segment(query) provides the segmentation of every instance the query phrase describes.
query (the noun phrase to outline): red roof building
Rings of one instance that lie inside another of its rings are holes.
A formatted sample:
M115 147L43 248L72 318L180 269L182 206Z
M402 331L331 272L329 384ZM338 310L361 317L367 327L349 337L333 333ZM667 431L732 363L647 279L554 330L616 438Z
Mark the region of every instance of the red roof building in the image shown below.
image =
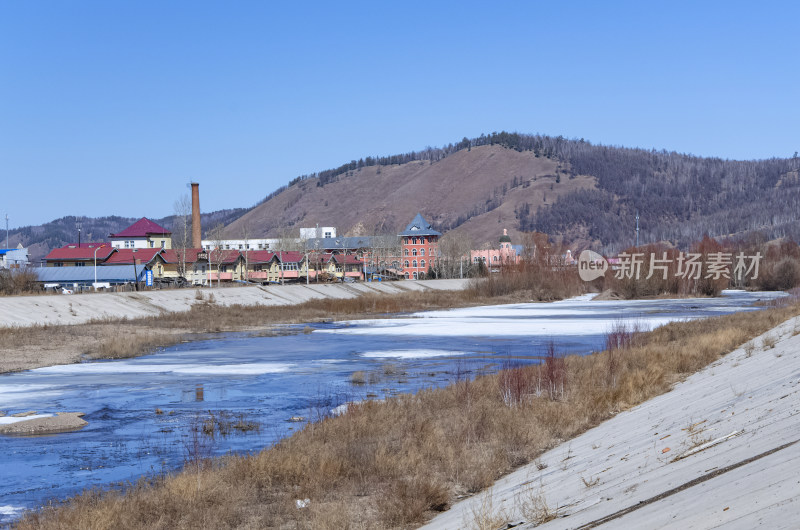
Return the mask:
M168 249L172 247L171 232L158 224L146 218L142 218L118 233L109 235L112 245L116 248L159 248Z
M54 249L44 258L47 266L85 266L87 262L93 264L96 256L98 265L110 257L115 250L109 243L84 243L79 246L76 244L70 244L60 248Z

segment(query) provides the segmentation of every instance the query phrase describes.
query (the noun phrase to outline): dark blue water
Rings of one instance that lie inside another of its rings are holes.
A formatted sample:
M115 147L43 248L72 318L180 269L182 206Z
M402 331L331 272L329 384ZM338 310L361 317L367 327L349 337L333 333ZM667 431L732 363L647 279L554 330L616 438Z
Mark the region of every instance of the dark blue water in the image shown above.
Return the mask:
M672 320L703 317L753 309L750 304L759 299L774 298L777 294L732 292L717 299L592 302L584 300L572 300L551 304L519 304L434 312L393 319L313 325L311 334L298 325L282 336L257 337L247 334L229 334L214 340L182 344L145 357L118 361L101 361L33 370L0 376L0 411L12 413L30 410L50 414L60 411L82 411L90 425L79 431L42 437L0 437L0 521L12 519L23 508L34 508L49 499L61 499L91 486L104 486L181 468L187 459L228 453L257 451L304 425L291 418L318 419L347 401L384 398L402 392L443 385L459 377L493 371L506 362L533 363L551 339L563 353L586 353L602 348L605 332L620 319L650 327ZM212 413L257 424L259 429L247 432L232 430L228 436L195 434ZM363 384L352 384L353 372L362 372Z

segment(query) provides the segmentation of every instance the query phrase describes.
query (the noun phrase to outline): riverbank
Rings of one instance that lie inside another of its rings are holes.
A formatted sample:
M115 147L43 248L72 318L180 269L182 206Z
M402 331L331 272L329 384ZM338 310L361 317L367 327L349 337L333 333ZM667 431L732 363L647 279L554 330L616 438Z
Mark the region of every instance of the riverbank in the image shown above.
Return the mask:
M70 295L51 295L0 297L0 327L21 327L81 324L98 321L155 317L168 313L190 312L197 304L213 304L219 306L270 307L299 305L314 300L332 299L337 300L350 299L366 295L397 295L409 293L464 290L469 284L469 280L445 280L318 284L303 284L186 289L171 289L135 292L89 293Z
M75 363L87 359L132 357L188 340L207 339L209 333L248 331L261 334L279 332L280 325L355 317L376 317L382 314L456 307L479 303L480 297L469 289L469 280L434 280L422 282L381 282L358 284L271 286L265 289L250 287L214 289L157 291L142 293L122 293L0 298L0 315L4 326L0 328L0 374L54 365ZM497 300L513 300L512 296Z
M621 348L589 357L547 357L542 365L518 368L474 380L458 378L447 388L350 406L344 415L307 425L301 432L256 455L197 463L183 472L134 487L125 493L89 493L70 500L66 505L22 520L20 527L82 527L91 521L94 527L161 528L180 526L247 527L277 527L292 524L300 527L339 528L349 526L377 528L409 527L460 498L482 490L503 474L534 459L548 449L649 398L669 390L673 383L800 311L796 305L693 322L673 323L641 336L621 329Z
M795 317L756 337L680 383L669 392L619 414L579 436L550 449L529 464L492 484L484 493L460 502L422 527L426 530L455 530L467 527L500 528L512 520L518 529L593 528L607 523L623 528L756 528L795 528L800 516L800 486L796 474L800 461L800 433L796 428L800 407L800 318Z

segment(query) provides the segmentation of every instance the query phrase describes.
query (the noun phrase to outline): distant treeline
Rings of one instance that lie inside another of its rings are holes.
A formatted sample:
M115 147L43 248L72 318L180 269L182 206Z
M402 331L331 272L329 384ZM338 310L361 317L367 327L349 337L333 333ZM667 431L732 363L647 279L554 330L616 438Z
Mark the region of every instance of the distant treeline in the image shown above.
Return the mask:
M672 152L599 145L580 139L502 132L497 132L471 139L465 138L455 144L390 156L361 158L332 169L297 177L288 186L316 177L318 186L323 186L364 167L393 165L417 161L438 161L457 151L485 145L498 145L518 151L531 151L538 157L555 159L564 164L563 170L567 176L588 175L596 177L598 189L576 191L559 197L553 202L541 208L528 204L516 205L518 228L522 231L537 230L570 238L588 238L597 250L616 251L633 243L636 211L640 214L640 242L668 240L678 245L686 245L707 235L726 236L761 230L769 238L784 237L800 238L798 215L800 211L800 161L798 157L745 161L706 158ZM486 201L459 215L456 221L442 229L451 229L473 217L494 209L502 203L503 195L495 191ZM266 201L288 188L283 187L267 196Z

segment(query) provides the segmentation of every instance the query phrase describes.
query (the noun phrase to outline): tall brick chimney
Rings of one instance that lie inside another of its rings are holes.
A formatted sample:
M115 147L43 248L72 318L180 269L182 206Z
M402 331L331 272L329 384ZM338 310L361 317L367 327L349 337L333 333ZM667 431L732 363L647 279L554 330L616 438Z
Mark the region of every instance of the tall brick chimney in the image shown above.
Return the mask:
M201 232L200 203L199 205L199 183L193 182L191 183L192 197L192 248L198 249L202 247Z

